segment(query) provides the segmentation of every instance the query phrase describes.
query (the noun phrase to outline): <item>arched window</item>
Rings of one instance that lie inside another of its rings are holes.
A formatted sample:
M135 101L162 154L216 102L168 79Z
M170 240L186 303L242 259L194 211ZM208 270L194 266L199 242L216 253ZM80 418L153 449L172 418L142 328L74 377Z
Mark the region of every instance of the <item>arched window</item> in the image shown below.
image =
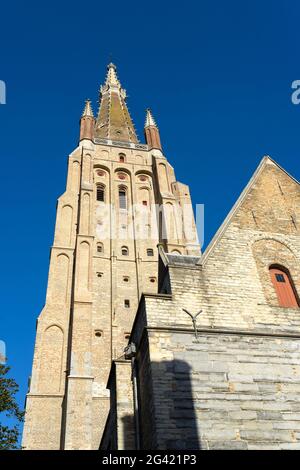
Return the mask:
M122 187L120 187L119 190L119 208L122 209L127 209L127 200L126 189Z
M128 248L125 246L124 245L121 249L121 252L123 256L128 256L129 252Z
M102 253L103 251L103 244L101 243L97 243L97 251L98 253Z
M154 252L153 249L147 249L147 256L154 256Z
M121 153L119 155L119 161L124 163L125 161L125 154Z
M283 307L290 307L292 308L299 307L299 303L297 294L291 277L289 272L286 268L273 265L269 267L272 282L276 292L279 305Z
M104 201L105 193L105 189L104 185L100 184L97 184L97 201L105 202Z

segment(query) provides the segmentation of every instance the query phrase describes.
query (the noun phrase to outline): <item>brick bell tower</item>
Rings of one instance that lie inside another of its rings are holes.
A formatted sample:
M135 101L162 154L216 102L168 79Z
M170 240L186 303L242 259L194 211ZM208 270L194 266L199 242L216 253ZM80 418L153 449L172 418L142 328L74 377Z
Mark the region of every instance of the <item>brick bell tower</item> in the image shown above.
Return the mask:
M168 251L184 255L199 254L199 250L188 186L176 181L174 171L163 154L158 128L151 113L147 110L145 129L146 144L140 144L126 104L126 93L118 79L115 65L109 64L105 83L100 89L100 104L97 119L93 114L91 102L87 99L80 123L80 142L69 157L66 190L58 201L54 241L51 253L46 303L38 319L31 383L26 402L26 414L22 445L26 449L98 449L109 407L109 394L106 388L111 361L123 355L142 292L157 293L158 257L158 242Z

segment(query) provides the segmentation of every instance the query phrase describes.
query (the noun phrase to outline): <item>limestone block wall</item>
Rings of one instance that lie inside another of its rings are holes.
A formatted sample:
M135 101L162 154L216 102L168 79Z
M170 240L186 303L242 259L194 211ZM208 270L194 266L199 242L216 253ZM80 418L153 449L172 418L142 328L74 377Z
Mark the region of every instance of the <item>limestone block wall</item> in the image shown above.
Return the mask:
M149 330L149 348L150 362L140 362L141 385L151 378L154 424L149 428L149 423L142 414L142 437L144 448L175 449L300 449L300 403L299 399L300 385L300 338L272 336L200 332L197 340L192 332L173 330L164 331L157 329ZM146 406L143 386L141 409Z

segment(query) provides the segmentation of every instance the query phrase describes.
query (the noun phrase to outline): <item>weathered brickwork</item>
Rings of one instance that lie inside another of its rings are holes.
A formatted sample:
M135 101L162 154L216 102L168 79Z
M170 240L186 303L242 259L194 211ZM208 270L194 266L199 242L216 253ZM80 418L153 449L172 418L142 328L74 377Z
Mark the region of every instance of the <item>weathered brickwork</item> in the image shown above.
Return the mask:
M261 165L254 184L250 189L237 210L225 224L205 252L202 258L194 265L185 265L174 259L169 262L168 274L170 287L174 302L165 304L163 300L155 298L147 298L147 310L157 312L154 323L158 325L165 324L189 325L191 321L189 317L182 309L186 309L193 313L203 309L197 321L198 327L221 327L247 329L263 328L272 331L299 331L300 317L298 309L280 307L270 278L269 267L272 263L282 265L288 268L298 292L300 292L300 265L299 261L300 243L299 235L289 233L289 228L285 234L279 218L271 233L265 231L266 222L260 230L253 228L249 213L257 206L266 213L272 212L273 204L272 193L279 190L278 180L285 189L285 197L281 196L283 209L288 206L287 200L296 198L295 193L300 194L299 184L297 183L269 159L265 159ZM270 174L274 175L268 185L270 196L266 199L264 194L260 195L260 188L267 186L266 176L270 177ZM300 204L297 209L293 208L287 209L286 218L293 209L296 218L300 218ZM279 201L275 199L278 210Z
M288 270L298 295L300 291L300 240L297 222L300 218L300 188L298 183L269 158L265 157L247 187L202 257L174 256L160 250L160 295L145 294L139 306L130 339L137 347L136 361L139 373L141 446L145 449L300 449L300 309L280 306L269 270L270 266L281 266ZM201 311L197 317L197 337L189 313L194 316ZM151 419L147 413L148 403L151 410Z
M50 263L46 305L38 319L31 385L28 395L23 440L23 449L98 449L110 405L107 384L112 360L123 356L142 292L155 293L158 288L158 264L157 243L161 241L167 251L174 249L185 254L199 250L197 243L192 246L185 234L172 231L167 217L167 233L160 239L161 225L156 213L150 218L152 205L161 205L172 209L179 202L191 205L188 188L176 181L174 170L165 157L161 149L138 143L124 99L125 93L117 78L114 65L110 63L105 84L101 89L101 103L98 118L94 119L90 102L87 101L81 121L81 139L79 145L70 155L66 191L58 200L55 234ZM151 126L157 142L158 130L152 119ZM125 193L121 207L120 189ZM100 187L103 192L100 198L96 195ZM124 439L118 436L118 444Z

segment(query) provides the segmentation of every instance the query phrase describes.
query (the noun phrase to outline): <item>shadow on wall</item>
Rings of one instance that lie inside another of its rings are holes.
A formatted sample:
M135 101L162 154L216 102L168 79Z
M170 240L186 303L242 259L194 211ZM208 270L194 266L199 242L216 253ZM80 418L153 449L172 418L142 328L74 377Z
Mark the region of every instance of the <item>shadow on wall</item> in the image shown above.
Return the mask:
M189 363L179 360L151 362L149 367L139 368L138 375L139 416L141 449L156 450L201 450L201 445L193 399L191 369ZM123 420L124 432L126 436L125 449L132 449L133 442L132 427L132 416L125 416Z
M123 430L123 445L125 450L133 450L136 448L135 443L134 421L134 416L130 415L126 415L121 418Z
M154 394L155 425L156 433L157 449L163 449L174 450L178 449L183 450L201 450L200 436L198 432L196 412L195 412L192 388L192 370L190 366L187 362L180 360L173 360L174 361L151 362L151 369Z

